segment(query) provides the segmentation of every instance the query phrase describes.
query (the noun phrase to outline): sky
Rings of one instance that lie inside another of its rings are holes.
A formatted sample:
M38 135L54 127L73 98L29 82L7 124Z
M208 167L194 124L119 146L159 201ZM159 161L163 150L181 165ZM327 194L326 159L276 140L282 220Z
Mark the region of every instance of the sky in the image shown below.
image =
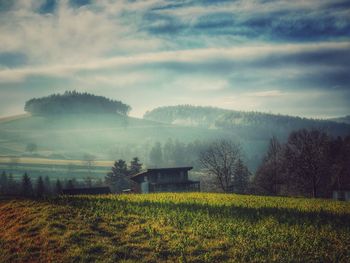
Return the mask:
M128 0L0 0L0 117L22 113L25 101L31 98L73 90L101 95L128 103L132 108L130 115L140 117L147 111L159 106L185 104L204 105L244 111L258 111L318 118L350 115L350 2L346 0L283 1L261 0L150 0L146 1Z

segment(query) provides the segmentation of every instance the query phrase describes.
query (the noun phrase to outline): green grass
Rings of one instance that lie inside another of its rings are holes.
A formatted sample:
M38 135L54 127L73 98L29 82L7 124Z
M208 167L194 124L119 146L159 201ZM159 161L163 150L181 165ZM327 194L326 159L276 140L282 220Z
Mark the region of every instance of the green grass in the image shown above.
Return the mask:
M17 200L4 200L0 202L0 249L2 262L127 262L221 262L225 261L236 262L350 262L350 203L327 200L319 200L295 198L265 197L218 194L192 193L163 194L62 197L47 201Z

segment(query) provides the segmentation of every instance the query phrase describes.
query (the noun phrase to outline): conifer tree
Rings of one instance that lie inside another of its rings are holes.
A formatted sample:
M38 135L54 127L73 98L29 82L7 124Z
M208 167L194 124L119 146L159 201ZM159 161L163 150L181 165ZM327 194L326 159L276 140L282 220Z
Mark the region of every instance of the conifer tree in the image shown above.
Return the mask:
M45 176L44 180L45 192L46 195L51 195L52 193L52 189L51 182L49 176Z
M136 174L140 172L142 168L142 163L140 163L140 161L138 157L134 157L130 163L129 174L132 175Z
M6 194L12 195L16 195L20 194L20 188L18 184L15 180L12 173L11 172L8 176L7 183L7 190Z
M62 184L60 180L58 179L57 178L55 185L55 194L59 195L62 194Z
M45 187L44 182L41 176L39 176L37 180L36 187L36 195L38 198L42 198L45 194Z
M107 174L105 178L105 183L111 187L113 192L120 192L125 188L129 187L129 185L126 177L127 177L129 173L128 172L127 165L125 161L120 159L114 163L114 166L112 167L112 171Z
M33 196L33 189L31 180L28 174L27 175L26 171L22 178L22 181L21 194L26 197L30 197Z
M3 195L7 193L8 187L8 179L7 175L5 171L3 171L0 177L0 194L4 194Z

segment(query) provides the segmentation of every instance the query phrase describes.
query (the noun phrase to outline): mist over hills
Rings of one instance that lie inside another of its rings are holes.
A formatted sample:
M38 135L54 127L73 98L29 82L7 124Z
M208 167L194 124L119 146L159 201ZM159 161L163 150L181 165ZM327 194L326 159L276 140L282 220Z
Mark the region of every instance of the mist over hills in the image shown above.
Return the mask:
M328 119L331 121L342 123L350 124L350 115L349 115L342 117Z
M283 140L288 136L291 131L304 128L311 129L319 129L333 136L344 136L350 132L350 126L339 119L335 119L338 121L312 119L275 114L256 112L249 112L230 110L218 108L187 105L180 105L176 106L169 106L156 108L145 113L144 118L150 120L166 123L194 127L203 127L213 129L218 129L229 130L233 132L241 138L254 139L267 139L272 136L276 136Z
M85 154L95 155L96 160L109 160L124 159L129 160L137 155L145 165L169 166L174 165L192 165L196 167L200 150L207 144L214 140L223 138L237 142L242 146L245 161L252 171L258 166L265 151L269 140L272 136L276 136L282 141L286 140L290 132L303 128L322 130L333 136L343 136L350 133L350 125L333 121L318 120L256 112L244 112L211 107L203 107L187 105L160 107L147 112L142 119L130 117L128 113L130 106L120 101L114 101L106 98L84 93L67 92L62 95L55 95L31 100L26 103L26 109L33 114L24 115L19 118L6 118L0 121L0 156L35 157L61 159L76 159L81 160ZM163 156L158 160L151 160L150 154L157 146L161 150ZM29 144L36 144L36 151L28 151Z

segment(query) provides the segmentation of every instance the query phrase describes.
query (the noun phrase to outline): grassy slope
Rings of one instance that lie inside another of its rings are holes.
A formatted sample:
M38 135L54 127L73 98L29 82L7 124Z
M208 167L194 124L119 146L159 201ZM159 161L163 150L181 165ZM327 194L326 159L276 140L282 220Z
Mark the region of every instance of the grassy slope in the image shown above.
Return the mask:
M132 262L160 262L164 261L177 262L218 262L222 261L253 262L350 262L350 203L325 200L318 200L196 193L190 194L169 194L65 197L44 202L26 200L0 201L0 248L2 262L28 262L32 261L53 262L113 262L117 261Z

